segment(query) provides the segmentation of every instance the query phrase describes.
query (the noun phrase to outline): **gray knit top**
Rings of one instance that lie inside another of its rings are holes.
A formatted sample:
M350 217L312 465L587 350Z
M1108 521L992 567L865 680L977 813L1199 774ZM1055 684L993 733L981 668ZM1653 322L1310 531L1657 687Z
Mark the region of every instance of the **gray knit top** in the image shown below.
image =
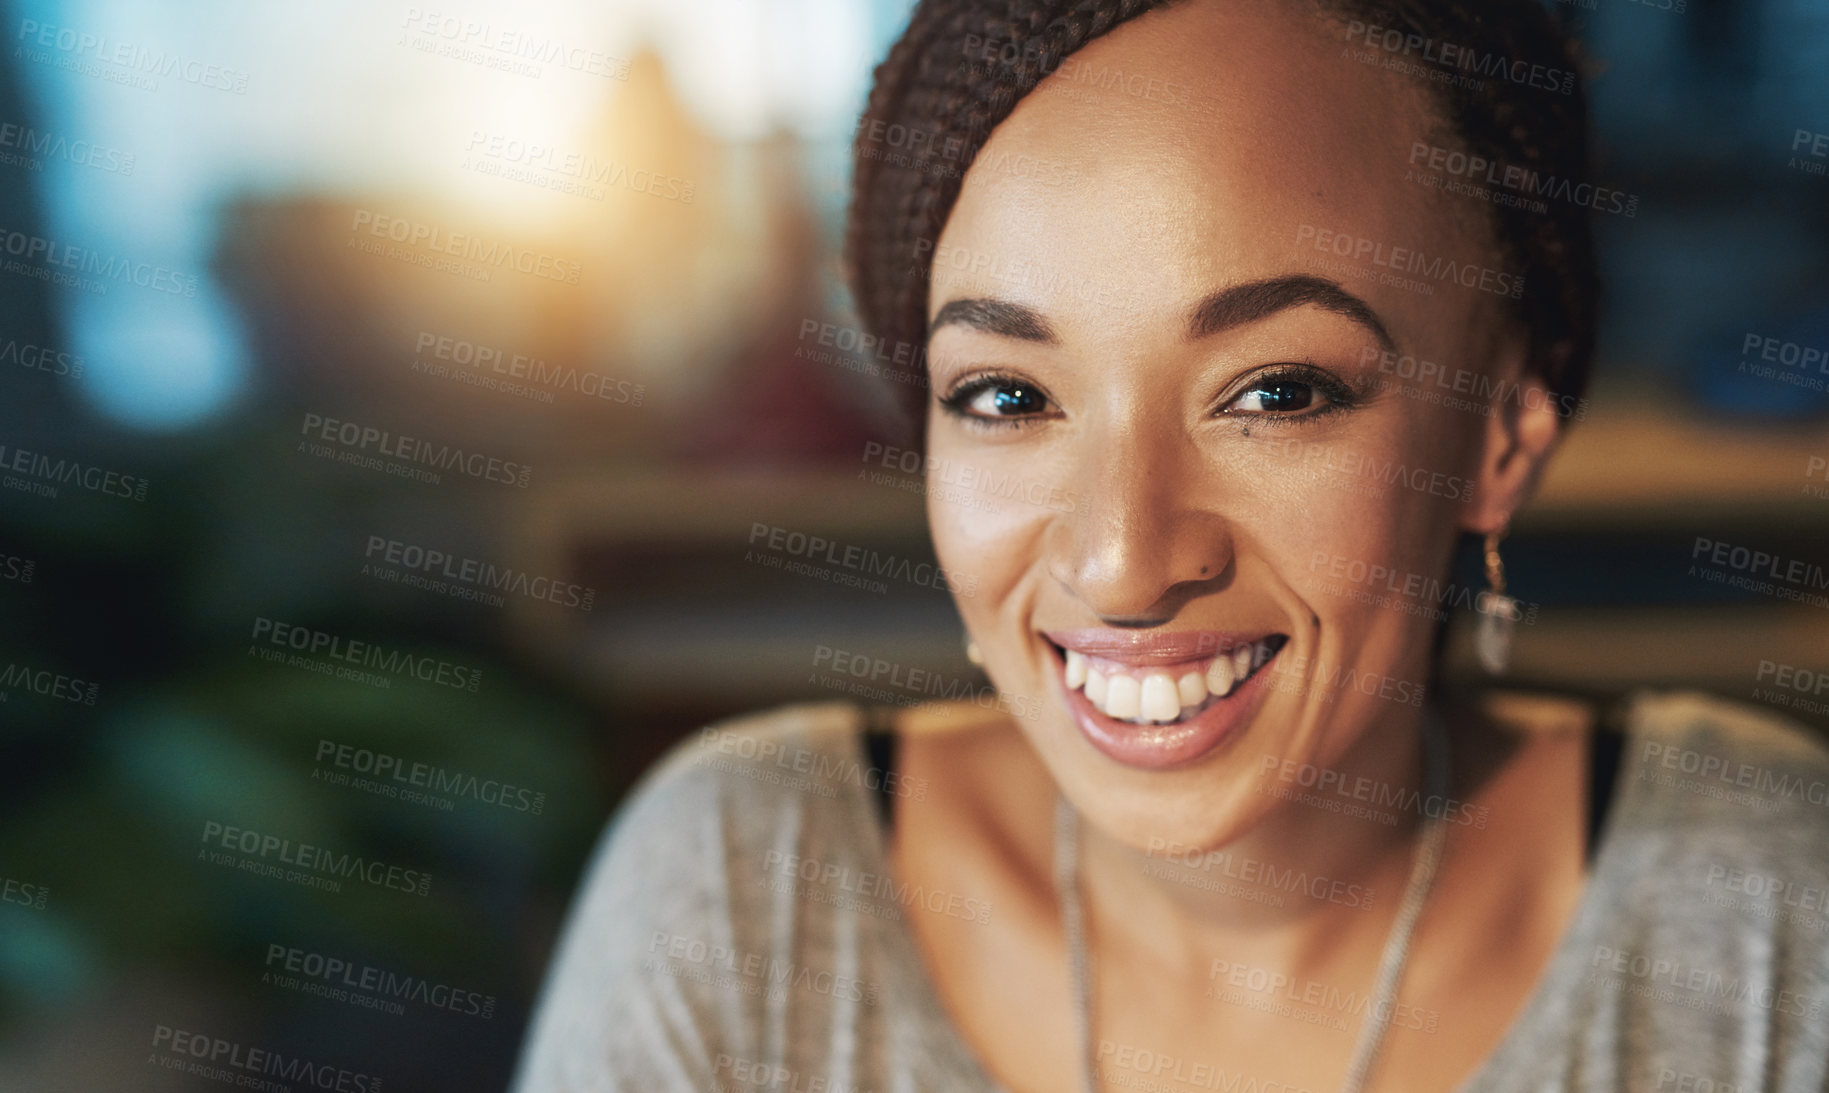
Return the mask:
M566 924L515 1075L514 1093L771 1091L775 1093L987 1093L997 1090L939 1002L902 916L915 907L984 921L996 910L977 901L900 884L884 868L884 833L874 802L880 777L861 746L861 710L846 703L792 706L717 725L678 745L645 778L603 834ZM1666 1091L1670 1093L1822 1093L1829 1088L1829 749L1811 732L1772 714L1694 693L1640 693L1631 701L1612 812L1572 924L1498 1048L1458 1093ZM1275 1093L1290 1087L1208 1066L1172 1088ZM892 781L889 792L916 795L926 787Z

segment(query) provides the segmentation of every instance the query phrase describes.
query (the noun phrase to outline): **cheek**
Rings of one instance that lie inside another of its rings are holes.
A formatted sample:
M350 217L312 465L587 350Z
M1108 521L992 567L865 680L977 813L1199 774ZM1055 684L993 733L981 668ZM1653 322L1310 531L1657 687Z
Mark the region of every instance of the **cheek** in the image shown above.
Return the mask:
M1442 614L1444 597L1453 591L1449 569L1458 516L1473 499L1473 479L1445 465L1435 443L1372 443L1358 446L1334 444L1310 455L1302 469L1265 474L1260 511L1279 511L1285 518L1252 520L1252 531L1266 562L1320 623L1321 647L1315 652L1325 665L1354 665L1418 683L1427 666L1431 635Z
M1370 433L1360 437L1312 439L1293 436L1239 451L1217 472L1229 481L1221 484L1233 499L1218 510L1247 542L1257 542L1292 588L1313 588L1348 566L1403 566L1421 571L1433 565L1441 542L1451 539L1455 516L1473 497L1473 480L1453 469L1445 469L1441 456L1424 445ZM1315 602L1317 615L1335 613L1323 609L1327 596Z
M999 609L1027 576L1040 570L1048 523L1073 501L1059 486L1019 465L1019 461L993 458L983 448L961 452L941 439L930 445L926 479L926 509L937 556L948 573L964 579L975 589L973 595L957 597L961 614L978 620Z

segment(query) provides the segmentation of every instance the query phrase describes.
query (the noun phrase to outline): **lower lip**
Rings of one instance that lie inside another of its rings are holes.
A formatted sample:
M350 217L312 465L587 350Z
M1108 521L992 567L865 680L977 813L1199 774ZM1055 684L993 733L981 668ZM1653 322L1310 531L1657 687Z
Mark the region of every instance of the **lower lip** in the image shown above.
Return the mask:
M1098 711L1079 689L1067 689L1056 656L1056 684L1083 735L1093 747L1112 760L1126 766L1146 770L1164 770L1187 764L1209 753L1229 737L1251 716L1260 702L1274 657L1231 693L1188 720L1162 725L1142 725L1113 719Z

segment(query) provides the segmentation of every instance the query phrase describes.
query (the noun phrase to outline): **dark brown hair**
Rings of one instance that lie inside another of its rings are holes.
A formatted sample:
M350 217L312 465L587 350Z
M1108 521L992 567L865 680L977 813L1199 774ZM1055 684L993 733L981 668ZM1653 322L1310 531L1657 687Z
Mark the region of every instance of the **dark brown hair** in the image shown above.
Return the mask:
M1142 13L1194 0L919 0L906 29L879 68L853 147L854 182L845 249L854 297L862 323L888 347L924 349L932 251L974 156L1020 100L1077 49ZM1569 184L1588 179L1587 113L1584 87L1572 43L1554 17L1534 0L1391 0L1383 5L1349 0L1317 0L1316 11L1334 14L1352 28L1374 26L1403 36L1399 41L1446 44L1457 56L1482 59L1486 78L1429 80L1427 86L1442 119L1467 153ZM1594 341L1598 284L1588 208L1574 200L1553 200L1544 212L1493 202L1488 219L1507 263L1525 275L1525 293L1511 305L1530 332L1530 364L1565 406L1573 406L1585 387ZM915 396L906 407L919 427L921 388L903 388Z

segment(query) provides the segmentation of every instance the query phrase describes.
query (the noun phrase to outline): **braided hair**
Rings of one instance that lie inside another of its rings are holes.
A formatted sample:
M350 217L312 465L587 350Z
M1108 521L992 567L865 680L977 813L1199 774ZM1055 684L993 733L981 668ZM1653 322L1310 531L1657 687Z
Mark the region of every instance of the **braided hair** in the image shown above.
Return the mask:
M1188 0L919 0L906 29L879 67L853 146L854 182L844 251L859 318L883 344L923 357L933 247L961 190L964 173L993 130L1027 94L1074 52L1132 18ZM1360 28L1376 25L1380 41L1440 42L1465 53L1553 74L1550 81L1497 78L1428 81L1435 110L1468 155L1574 183L1588 178L1587 107L1574 47L1557 20L1535 0L1317 0L1319 10ZM1573 406L1585 387L1595 335L1598 282L1588 208L1574 201L1552 201L1544 211L1493 202L1486 217L1507 264L1525 273L1525 293L1510 304L1529 332L1529 364L1563 406ZM920 387L901 409L921 428Z

